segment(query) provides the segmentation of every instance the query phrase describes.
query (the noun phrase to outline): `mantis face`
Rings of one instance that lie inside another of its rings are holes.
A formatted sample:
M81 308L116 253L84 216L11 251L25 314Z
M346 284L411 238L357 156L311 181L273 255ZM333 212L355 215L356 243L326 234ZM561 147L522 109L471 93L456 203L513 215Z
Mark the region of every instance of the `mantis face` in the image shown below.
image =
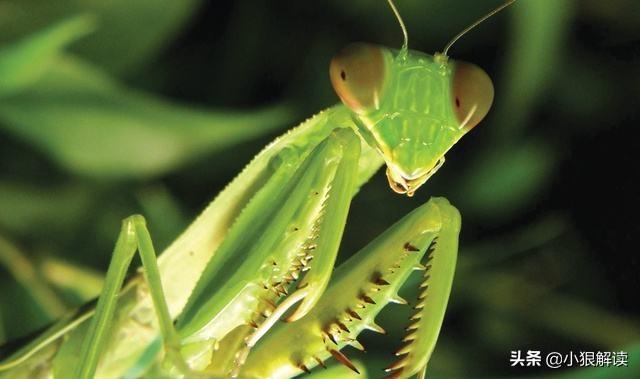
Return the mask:
M445 153L466 133L479 123L487 115L493 100L493 85L487 74L474 64L449 60L443 55L431 56L417 51L407 50L394 51L377 45L359 43L349 45L334 57L330 66L330 75L333 86L341 100L352 112L352 116L362 137L382 155L387 165L387 175L391 188L395 191L410 196L435 173L444 162Z

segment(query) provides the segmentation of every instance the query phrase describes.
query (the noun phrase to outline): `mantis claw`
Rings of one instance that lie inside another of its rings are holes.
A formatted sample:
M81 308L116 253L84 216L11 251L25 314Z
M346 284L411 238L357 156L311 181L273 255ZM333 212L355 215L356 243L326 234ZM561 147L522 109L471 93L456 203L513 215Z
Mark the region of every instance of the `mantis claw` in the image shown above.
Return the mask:
M392 302L404 303L398 296L398 292L416 266L427 261L430 268L422 274L429 286L421 289L422 302L429 303L428 312L423 311L424 306L419 308L408 327L407 345L399 350L400 359L388 367L391 376L405 378L418 373L425 365L433 349L442 322L454 271L460 222L458 212L443 199L434 198L404 218L337 269L334 274L330 284L315 306L295 323L277 324L255 344L241 372L244 378L285 378L300 374L300 361L310 370L322 361L333 358L351 369L355 367L341 350L348 345L363 349L357 338L364 329L384 333L384 329L375 323L375 317L387 305ZM297 310L305 311L304 301L311 298L303 292L298 296L303 300ZM430 295L424 299L423 293L428 290ZM297 298L286 305L292 305L298 302ZM439 243L433 248L436 237ZM432 288L437 288L437 293L432 293ZM314 288L307 286L302 291Z

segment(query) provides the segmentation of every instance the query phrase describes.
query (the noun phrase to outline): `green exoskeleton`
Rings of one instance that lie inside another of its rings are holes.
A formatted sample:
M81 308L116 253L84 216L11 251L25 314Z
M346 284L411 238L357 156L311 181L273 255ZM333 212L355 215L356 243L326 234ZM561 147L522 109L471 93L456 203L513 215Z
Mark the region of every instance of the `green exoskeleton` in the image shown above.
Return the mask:
M493 99L493 88L488 75L477 66L448 59L446 50L433 56L407 49L406 31L394 5L389 1L405 32L405 45L398 51L371 44L353 44L335 56L330 65L330 79L342 102L312 117L265 147L156 261L156 254L142 215L124 219L103 289L95 309L82 310L60 321L36 339L0 362L0 378L238 377L243 378L290 378L334 358L358 373L362 370L341 351L346 345L362 348L356 337L365 329L383 332L373 319L389 302L408 303L396 294L414 269L424 271L405 343L388 369L393 377L423 376L442 324L455 268L460 220L459 212L443 198L433 198L400 221L333 272L333 267L353 195L385 163L391 189L410 196L442 166L446 152L487 115ZM136 250L142 258L143 268L123 286L127 269Z

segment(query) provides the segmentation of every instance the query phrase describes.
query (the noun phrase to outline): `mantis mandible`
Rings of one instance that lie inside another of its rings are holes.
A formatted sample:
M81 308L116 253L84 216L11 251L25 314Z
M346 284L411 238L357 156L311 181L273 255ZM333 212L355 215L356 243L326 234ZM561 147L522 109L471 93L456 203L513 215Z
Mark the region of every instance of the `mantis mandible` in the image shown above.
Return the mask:
M142 376L197 377L288 378L307 371L332 357L358 373L358 367L340 350L347 345L362 348L356 337L365 329L383 332L373 319L390 302L407 303L396 294L413 270L425 271L405 347L397 351L401 358L387 369L395 377L423 376L443 320L455 268L460 220L459 212L444 199L435 198L416 209L332 273L351 200L359 188L383 165L392 191L411 196L443 165L446 152L487 115L493 100L493 87L488 75L476 65L448 59L448 50L459 37L516 0L508 1L461 32L441 52L432 56L408 49L407 31L394 3L388 1L403 30L404 43L400 51L365 43L349 45L330 61L330 80L342 103L321 112L271 143L218 195L182 235L158 259L143 217L137 214L124 220L96 309L78 311L47 330L41 336L0 363L0 377L138 377ZM123 286L127 269L136 251L141 255L143 269ZM284 317L288 322L275 324Z

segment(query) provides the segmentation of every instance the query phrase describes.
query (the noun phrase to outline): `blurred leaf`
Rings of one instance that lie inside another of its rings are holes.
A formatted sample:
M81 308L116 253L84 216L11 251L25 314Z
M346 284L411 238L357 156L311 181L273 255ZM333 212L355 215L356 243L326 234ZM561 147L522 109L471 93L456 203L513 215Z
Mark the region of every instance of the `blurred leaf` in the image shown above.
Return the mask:
M546 283L529 281L511 273L491 272L475 276L465 284L463 290L480 305L485 307L492 312L503 312L514 315L520 322L536 327L542 327L555 333L580 342L611 349L624 345L640 341L640 326L636 320L622 314L610 312L566 295L560 294L550 289ZM482 282L482 286L477 285Z
M31 0L4 0L0 5L0 39L6 41L31 32L73 14L84 13L96 14L100 28L88 38L73 48L73 50L110 71L119 72L129 71L136 68L163 48L190 17L199 4L201 0L135 0L86 1L68 0L47 1Z
M59 317L67 310L64 304L53 290L43 280L29 260L14 244L0 236L0 265L4 266L7 270L22 287L27 291L34 301L40 308L42 313L48 318L53 319Z
M504 218L519 210L527 204L535 200L537 195L545 186L550 177L555 159L553 152L545 142L536 140L531 140L522 145L511 145L486 152L481 158L472 163L467 174L458 185L454 186L460 193L456 195L463 203L461 207L465 212L473 212L480 215L486 220Z
M624 104L625 92L619 90L619 83L607 77L611 74L610 68L600 62L589 64L585 63L586 57L580 57L572 60L568 59L562 67L562 71L554 88L557 100L553 101L555 106L554 112L566 112L573 122L566 123L567 131L572 127L579 133L584 134L586 127L610 127L607 122L593 122L600 115L610 113L618 104Z
M34 34L18 42L2 48L0 52L0 96L4 96L20 90L38 80L48 67L62 48L79 38L85 35L93 29L93 19L88 16L77 16L58 23Z
M54 187L50 186L44 189L38 187L14 182L0 181L0 228L8 231L13 235L19 235L23 236L40 229L59 233L63 230L74 230L82 219L85 212L90 211L90 205L94 197L95 193L87 187L74 186Z
M75 265L55 257L45 257L39 265L39 272L49 284L62 291L65 296L72 298L71 303L79 306L88 301L97 297L100 293L104 284L104 279L103 274L86 267Z
M256 111L217 112L198 110L174 104L148 94L126 88L87 63L65 56L57 61L29 92L7 98L0 105L0 127L44 151L61 166L77 174L104 178L149 177L165 173L196 157L272 132L276 129L291 126L292 114L283 106Z
M456 267L459 272L473 272L494 267L518 256L524 255L544 246L554 239L559 237L569 229L569 221L566 217L556 214L547 214L543 218L536 220L508 234L501 234L498 238L476 241L472 244L460 247L460 256Z
M513 7L512 36L505 65L506 69L503 80L504 87L498 91L502 96L503 101L496 104L496 125L492 129L497 137L506 138L513 135L527 125L527 119L535 102L560 71L557 67L563 58L565 37L568 30L573 12L573 0L537 0L517 2Z

